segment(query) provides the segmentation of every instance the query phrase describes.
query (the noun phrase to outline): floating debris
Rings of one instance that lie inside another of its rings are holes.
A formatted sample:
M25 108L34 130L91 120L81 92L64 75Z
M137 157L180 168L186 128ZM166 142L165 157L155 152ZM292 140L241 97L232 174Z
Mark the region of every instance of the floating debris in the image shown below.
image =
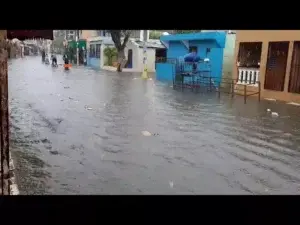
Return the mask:
M49 152L53 155L58 155L59 154L58 151L51 151Z
M71 87L65 86L64 89L69 89Z
M62 98L60 101L64 101Z
M92 110L92 108L91 107L85 106L85 109L88 110Z
M282 116L279 118L290 118L290 116Z
M268 98L264 98L265 100L272 101L276 101L276 99Z
M147 80L152 80L152 78L150 78Z
M267 112L271 112L271 109L267 109Z
M174 185L173 181L170 181L169 184L172 189Z
M137 78L133 78L133 80L139 79Z
M151 136L151 133L147 131L142 131L142 134L145 136Z
M276 112L273 112L270 114L274 117L278 117L280 115Z
M298 103L292 102L288 102L290 103L286 103L289 105L300 106L300 104Z
M68 98L71 100L73 100L73 98L71 97Z

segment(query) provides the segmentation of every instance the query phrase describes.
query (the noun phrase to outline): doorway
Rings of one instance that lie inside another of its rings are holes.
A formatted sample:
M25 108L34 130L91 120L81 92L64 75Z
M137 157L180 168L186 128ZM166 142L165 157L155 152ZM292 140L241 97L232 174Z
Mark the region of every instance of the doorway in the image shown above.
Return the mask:
M165 48L157 48L155 51L155 59L156 63L160 63L164 62L162 63L166 62L167 56L167 52Z
M294 45L292 59L291 66L289 83L289 87L288 91L292 93L300 93L300 42L295 40Z
M266 68L264 88L270 90L279 91L283 91L284 89L285 74L286 74L287 59L289 46L289 42L269 42L268 55Z
M133 56L133 52L132 49L129 49L128 52L128 57L127 64L126 68L133 68L132 62L133 60L132 61Z

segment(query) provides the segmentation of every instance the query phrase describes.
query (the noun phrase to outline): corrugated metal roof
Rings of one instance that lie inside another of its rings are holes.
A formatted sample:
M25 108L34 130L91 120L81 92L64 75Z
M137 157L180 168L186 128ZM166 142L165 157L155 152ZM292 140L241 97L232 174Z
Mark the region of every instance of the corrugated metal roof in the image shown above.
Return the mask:
M165 48L160 42L160 41L155 42L151 41L152 42L146 42L146 47L149 48ZM144 47L144 41L141 41L138 40L134 41L134 42L140 46L138 47L142 47L140 48Z

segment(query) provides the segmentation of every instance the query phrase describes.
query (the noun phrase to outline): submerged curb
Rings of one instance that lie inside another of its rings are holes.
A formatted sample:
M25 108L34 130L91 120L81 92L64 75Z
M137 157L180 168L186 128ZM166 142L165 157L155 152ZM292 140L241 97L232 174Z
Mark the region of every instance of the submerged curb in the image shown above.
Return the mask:
M19 191L16 181L14 170L15 168L12 157L11 158L11 154L9 154L9 165L10 177L8 183L9 181L10 189L10 195L19 195Z

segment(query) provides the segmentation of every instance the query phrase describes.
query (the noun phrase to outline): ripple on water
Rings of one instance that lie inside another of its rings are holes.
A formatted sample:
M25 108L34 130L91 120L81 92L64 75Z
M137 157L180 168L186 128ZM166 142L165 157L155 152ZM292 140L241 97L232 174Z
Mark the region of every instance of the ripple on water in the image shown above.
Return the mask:
M299 156L300 132L299 109L283 106L276 102L258 102L250 97L246 105L239 96L232 100L223 96L219 100L214 93L203 94L175 91L167 85L156 84L133 78L140 75L125 73L121 76L112 72L99 71L83 68L74 68L69 74L46 67L33 57L25 61L12 61L9 69L13 76L9 76L12 132L11 142L16 156L21 192L33 194L41 193L64 194L150 194L265 194L297 194L300 179ZM279 113L280 117L274 119L266 112L267 107ZM141 131L149 131L157 136L143 137ZM84 109L87 104L92 110Z

